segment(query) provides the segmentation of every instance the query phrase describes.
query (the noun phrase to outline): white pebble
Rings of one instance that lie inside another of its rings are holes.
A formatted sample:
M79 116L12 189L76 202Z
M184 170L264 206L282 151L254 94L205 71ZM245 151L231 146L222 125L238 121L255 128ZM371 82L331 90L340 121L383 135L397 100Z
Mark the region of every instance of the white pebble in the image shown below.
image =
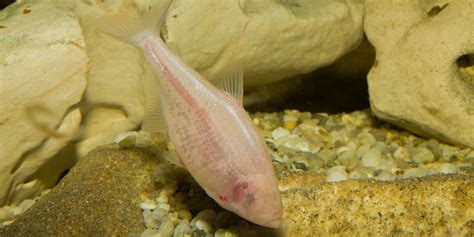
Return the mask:
M161 209L162 209L168 212L169 211L171 206L169 205L171 204L165 203L158 203L158 208Z
M189 211L181 209L181 210L178 211L178 214L179 218L184 219L190 221L191 221L192 217L191 213Z
M222 229L218 229L215 233L214 236L217 237L238 237L238 234L234 232L232 232L229 230Z
M422 147L421 148L417 148L415 153L413 156L412 160L418 164L424 164L432 162L436 159L435 158L433 154L429 149Z
M197 221L202 220L208 223L213 223L216 216L217 215L215 211L211 209L207 209L200 212L192 219L191 224L194 225Z
M144 202L140 204L140 208L143 210L152 210L156 208L155 202L154 204L152 201L147 201L145 202Z
M407 150L403 147L398 147L395 151L393 155L394 158L402 160L408 160L409 158L409 154Z
M166 218L161 222L160 228L159 226L158 232L159 236L172 236L173 233L175 229L175 227L173 223L170 219Z
M350 171L349 178L352 179L367 179L368 177L367 173L358 171L352 171L351 173Z
M294 122L298 120L298 118L293 115L285 114L283 117L284 124L285 123L290 122Z
M384 161L379 151L375 149L371 148L362 158L362 166L365 167L371 167L375 168L381 165L383 162Z
M334 166L327 171L327 176L326 180L329 182L336 182L346 180L348 179L348 173L346 172L346 168L343 166Z
M0 208L0 222L7 221L13 219L14 215L13 211L7 206L3 206L5 207Z
M177 225L174 231L174 233L173 237L191 236L192 231L191 227L187 224L183 222L181 222L181 223Z
M23 208L22 208L18 206L11 206L11 210L12 210L15 216L19 215L24 212Z
M445 163L441 165L440 166L438 169L441 173L448 174L455 173L459 172L459 169L454 165L449 163Z
M435 173L435 172L429 169L423 168L412 168L405 170L403 177L406 178L422 177L425 176Z
M366 144L363 145L358 148L356 153L359 158L362 158L370 149L370 145Z
M194 224L197 229L205 231L206 233L210 233L212 231L212 227L211 224L201 219L199 220L197 220Z
M275 141L279 139L287 136L291 134L290 133L288 130L281 127L278 128L272 131L272 137Z
M147 229L140 234L140 237L151 237L158 236L158 230L149 228Z
M395 176L391 173L387 171L383 170L385 171L381 171L375 178L378 180L385 181L391 181L395 180Z
M158 218L162 218L164 217L169 213L165 210L160 208L156 208L158 209L153 210L152 214L154 214L152 215Z
M33 199L26 199L22 201L19 205L19 208L20 206L23 210L24 211L28 209L36 203Z
M163 195L161 195L155 200L159 203L168 203L169 201L169 196Z

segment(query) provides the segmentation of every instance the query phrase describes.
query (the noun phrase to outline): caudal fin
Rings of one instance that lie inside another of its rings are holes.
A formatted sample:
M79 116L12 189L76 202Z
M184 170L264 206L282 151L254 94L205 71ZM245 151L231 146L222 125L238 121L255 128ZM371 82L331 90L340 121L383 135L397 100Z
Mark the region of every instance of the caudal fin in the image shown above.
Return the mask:
M113 15L109 16L105 16L98 19L96 26L100 31L104 33L117 38L129 44L136 45L140 39L141 34L148 31L152 32L156 32L160 30L161 25L166 15L167 10L171 4L172 0L159 0L159 2L147 13L140 17L131 17L126 15L120 14Z

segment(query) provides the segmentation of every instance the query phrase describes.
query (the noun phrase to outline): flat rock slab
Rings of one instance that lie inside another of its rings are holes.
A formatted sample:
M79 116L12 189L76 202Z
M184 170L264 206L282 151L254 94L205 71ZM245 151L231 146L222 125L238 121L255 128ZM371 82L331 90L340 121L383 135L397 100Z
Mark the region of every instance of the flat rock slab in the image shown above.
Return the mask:
M96 149L81 160L55 188L13 223L0 230L0 236L108 236L113 235L123 236L135 233L139 235L144 229L141 211L138 205L141 201L140 194L147 191L153 192L151 169L159 160L150 153L139 149L127 150L120 150L108 147Z
M462 175L435 175L422 178L399 180L395 182L387 182L371 180L351 180L335 183L327 183L324 176L308 172L294 172L283 174L280 178L280 188L284 205L284 218L288 224L285 230L286 236L312 236L316 233L322 235L362 236L366 235L373 236L418 236L422 235L435 236L472 236L474 232L474 176Z
M342 235L458 235L472 235L474 231L474 187L473 176L465 175L438 175L417 179L407 179L389 182L366 180L351 180L334 183L327 183L324 176L311 172L284 172L279 175L279 185L284 203L285 236ZM145 229L139 205L145 196L156 196L157 188L154 183L153 170L161 160L156 154L163 148L165 143L150 149L141 148L120 149L113 145L96 149L81 160L55 188L14 222L0 230L0 236L121 236L139 234Z

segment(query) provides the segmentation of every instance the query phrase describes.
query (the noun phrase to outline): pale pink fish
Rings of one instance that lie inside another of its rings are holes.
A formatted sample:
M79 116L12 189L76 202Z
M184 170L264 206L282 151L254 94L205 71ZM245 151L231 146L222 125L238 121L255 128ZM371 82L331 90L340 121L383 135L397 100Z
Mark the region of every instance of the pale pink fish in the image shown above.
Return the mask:
M148 111L143 126L147 130L166 129L171 140L176 148L179 158L176 162L185 167L210 197L223 207L250 221L264 226L276 228L281 225L282 204L270 156L251 119L242 106L243 88L242 83L242 67L237 66L215 83L225 90L220 90L187 65L167 47L158 34L161 23L171 2L170 0L163 0L149 13L140 18L131 18L123 15L106 17L99 21L98 28L107 34L114 36L140 48L156 74L159 86L159 96L155 100L160 102L155 111Z

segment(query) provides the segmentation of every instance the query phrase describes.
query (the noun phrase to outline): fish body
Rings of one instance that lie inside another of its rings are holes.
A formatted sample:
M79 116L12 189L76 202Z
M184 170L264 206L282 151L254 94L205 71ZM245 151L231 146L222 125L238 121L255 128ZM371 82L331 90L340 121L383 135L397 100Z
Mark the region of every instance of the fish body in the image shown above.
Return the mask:
M166 0L154 11L152 16L145 16L141 19L132 19L122 16L109 17L104 20L101 27L106 33L115 36L140 48L157 76L161 108L168 134L176 149L182 164L205 191L211 197L221 206L252 222L269 227L278 228L281 223L282 204L270 156L251 119L242 106L240 101L227 92L220 90L187 65L171 50L155 32L156 21L161 22L171 1ZM233 83L232 80L240 80L241 73L234 73L227 82ZM242 96L241 86L232 87L237 97ZM112 22L123 25L117 29L106 28ZM155 24L150 23L155 18Z

